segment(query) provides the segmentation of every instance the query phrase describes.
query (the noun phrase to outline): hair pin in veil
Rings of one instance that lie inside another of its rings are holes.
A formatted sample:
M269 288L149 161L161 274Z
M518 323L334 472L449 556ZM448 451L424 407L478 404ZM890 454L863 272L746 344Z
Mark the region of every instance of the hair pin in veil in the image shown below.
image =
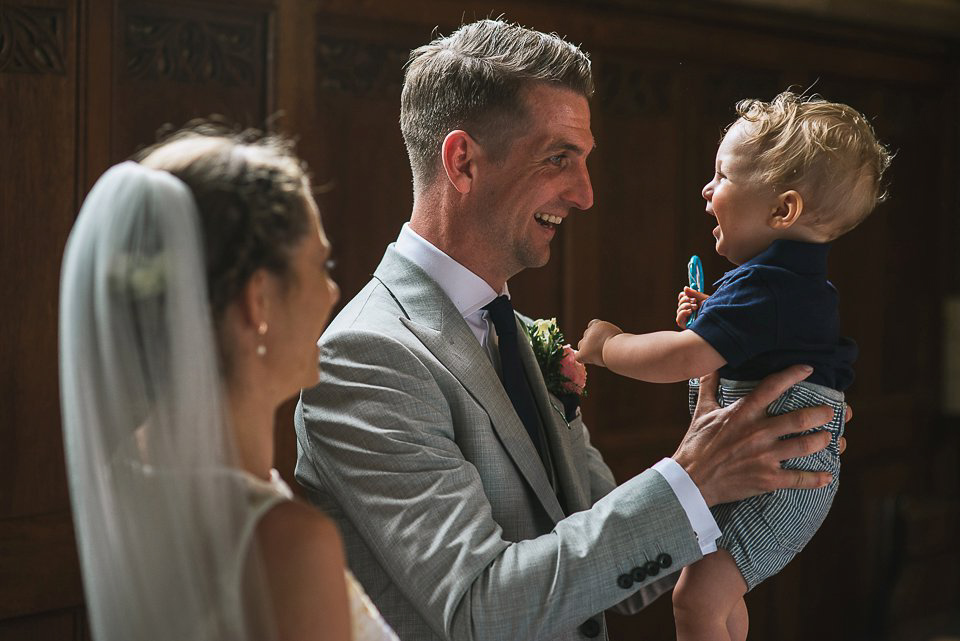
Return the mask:
M121 253L113 257L109 270L109 280L112 290L118 293L129 295L138 300L143 300L157 296L164 292L166 285L166 276L165 257L163 253L149 255Z

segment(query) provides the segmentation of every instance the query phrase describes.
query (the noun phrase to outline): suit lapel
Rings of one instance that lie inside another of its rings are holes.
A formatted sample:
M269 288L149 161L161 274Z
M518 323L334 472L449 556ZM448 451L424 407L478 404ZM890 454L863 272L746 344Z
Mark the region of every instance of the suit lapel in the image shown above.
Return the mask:
M401 256L390 246L374 275L392 294L408 316L400 320L421 342L460 382L471 395L486 411L501 442L515 464L554 521L564 518L563 511L551 486L542 462L500 381L492 363L463 318L443 291L420 268Z
M548 393L545 382L530 341L524 339L527 335L522 322L518 319L518 331L521 338L520 355L541 415L558 483L566 504L568 514L590 508L589 497L580 483L569 447L571 425L566 420L562 404Z

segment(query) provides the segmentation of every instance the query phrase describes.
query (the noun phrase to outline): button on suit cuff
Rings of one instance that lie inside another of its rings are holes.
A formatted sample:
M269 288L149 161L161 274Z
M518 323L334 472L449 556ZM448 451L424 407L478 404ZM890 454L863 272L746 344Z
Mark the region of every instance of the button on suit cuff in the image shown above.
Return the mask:
M716 541L721 535L720 530L698 488L686 472L677 462L670 458L665 458L652 466L670 485L687 516L693 530L697 537L701 553L705 555L717 551Z

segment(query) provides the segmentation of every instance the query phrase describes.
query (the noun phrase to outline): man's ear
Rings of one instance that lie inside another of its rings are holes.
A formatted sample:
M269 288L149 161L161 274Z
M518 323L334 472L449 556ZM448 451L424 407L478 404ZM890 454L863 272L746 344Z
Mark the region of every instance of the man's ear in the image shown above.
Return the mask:
M777 200L776 208L771 215L769 223L772 228L778 230L784 230L790 227L797 222L803 211L804 206L803 199L800 193L795 190L788 190L778 195Z
M474 177L474 163L477 151L477 144L468 133L462 130L455 130L448 133L442 144L441 153L441 159L447 178L459 193L466 194L471 190Z

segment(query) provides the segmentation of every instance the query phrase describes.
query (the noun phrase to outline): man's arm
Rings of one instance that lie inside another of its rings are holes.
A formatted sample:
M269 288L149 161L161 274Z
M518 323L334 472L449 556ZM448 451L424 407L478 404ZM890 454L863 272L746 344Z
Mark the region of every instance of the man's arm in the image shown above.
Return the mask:
M321 384L303 392L298 436L306 461L359 532L385 572L419 614L441 637L453 639L550 639L652 583L652 577L625 587L618 584L619 577L668 551L676 568L701 558L695 537L670 487L656 471L649 470L608 493L590 509L565 518L548 534L517 542L505 540L485 493L484 483L497 484L501 479L483 478L462 453L456 441L485 426L458 424L448 399L425 362L407 346L380 333L345 331L324 338ZM526 486L509 487L523 505Z

